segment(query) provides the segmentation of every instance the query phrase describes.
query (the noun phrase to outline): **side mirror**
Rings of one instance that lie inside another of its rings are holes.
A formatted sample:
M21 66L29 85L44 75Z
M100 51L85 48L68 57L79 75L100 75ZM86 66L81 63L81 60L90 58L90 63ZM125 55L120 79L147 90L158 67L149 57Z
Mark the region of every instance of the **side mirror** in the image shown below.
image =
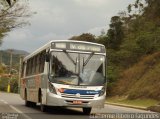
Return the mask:
M46 53L45 58L46 62L49 62L50 61L50 57L49 53Z

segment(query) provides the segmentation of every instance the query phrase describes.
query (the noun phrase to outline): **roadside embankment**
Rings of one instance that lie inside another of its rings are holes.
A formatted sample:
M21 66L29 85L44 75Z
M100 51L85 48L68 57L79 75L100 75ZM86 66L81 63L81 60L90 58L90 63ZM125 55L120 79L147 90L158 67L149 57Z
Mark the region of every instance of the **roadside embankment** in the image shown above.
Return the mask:
M156 112L160 112L160 108L159 101L151 99L138 99L130 100L125 97L110 97L106 100L106 104L114 105L118 106L127 107L138 109L144 110L148 110Z

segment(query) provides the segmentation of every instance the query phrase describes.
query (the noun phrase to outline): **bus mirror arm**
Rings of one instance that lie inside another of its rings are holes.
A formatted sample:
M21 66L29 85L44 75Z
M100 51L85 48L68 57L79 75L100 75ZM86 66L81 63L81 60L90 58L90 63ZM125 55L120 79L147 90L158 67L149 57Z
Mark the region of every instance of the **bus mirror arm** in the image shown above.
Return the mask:
M84 61L84 56L83 59L83 66L82 64L83 68L82 66L82 73L84 69L84 68L87 64L94 54L94 52L92 52L88 58Z

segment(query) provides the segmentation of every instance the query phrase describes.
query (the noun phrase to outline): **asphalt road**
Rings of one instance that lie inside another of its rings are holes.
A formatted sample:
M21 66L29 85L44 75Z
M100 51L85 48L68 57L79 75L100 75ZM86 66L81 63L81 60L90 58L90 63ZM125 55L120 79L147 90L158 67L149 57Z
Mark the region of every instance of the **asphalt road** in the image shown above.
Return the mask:
M147 113L153 114L153 112L136 109L129 108L116 106L109 105L105 105L105 108L99 109L96 108L92 110L91 114L92 113L93 115L88 116L83 114L81 109L73 108L50 108L46 111L48 112L41 112L39 106L34 107L27 107L24 105L24 101L22 100L18 94L16 94L0 92L0 119L83 119L102 118L106 118L108 119L105 114L111 113L116 114L125 113L144 113L149 114ZM157 117L156 113L154 113L155 115L155 117ZM97 115L94 115L95 114Z

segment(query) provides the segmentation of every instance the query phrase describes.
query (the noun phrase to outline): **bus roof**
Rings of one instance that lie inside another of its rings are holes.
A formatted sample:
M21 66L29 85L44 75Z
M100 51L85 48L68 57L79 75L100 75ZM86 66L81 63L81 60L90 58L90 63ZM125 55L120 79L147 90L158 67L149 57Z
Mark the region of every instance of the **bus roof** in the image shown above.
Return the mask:
M32 57L46 49L49 49L50 48L52 43L61 42L68 42L73 43L71 42L76 43L83 43L96 45L100 46L105 47L104 45L96 43L84 41L70 40L51 40L51 41L47 43L33 52L28 55L24 58L24 61L31 58Z

